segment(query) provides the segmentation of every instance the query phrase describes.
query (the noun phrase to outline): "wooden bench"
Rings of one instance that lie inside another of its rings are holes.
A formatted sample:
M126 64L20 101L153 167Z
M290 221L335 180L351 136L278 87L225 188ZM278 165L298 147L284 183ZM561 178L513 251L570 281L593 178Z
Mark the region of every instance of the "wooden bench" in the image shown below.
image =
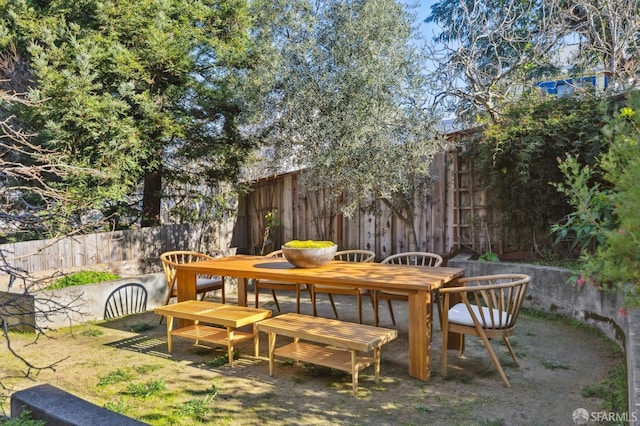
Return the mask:
M274 357L276 356L319 365L352 373L353 395L357 397L358 372L370 365L374 365L374 377L375 383L379 383L380 359L380 350L382 345L396 338L398 334L396 330L377 327L342 321L293 313L288 313L257 323L257 330L267 333L269 337L269 369L270 375L274 375ZM275 347L277 335L287 336L293 338L294 342L278 348ZM373 352L372 356L362 355L361 352Z
M229 365L233 367L233 345L254 338L254 346L255 356L258 357L259 337L255 326L255 322L271 317L271 310L236 306L204 301L191 300L156 308L155 313L166 316L167 324L168 353L172 351L172 336L178 336L193 339L196 343L200 341L227 346ZM173 318L193 320L194 324L173 330ZM253 324L253 333L239 331L235 329ZM207 323L222 326L226 328L214 327L200 323Z

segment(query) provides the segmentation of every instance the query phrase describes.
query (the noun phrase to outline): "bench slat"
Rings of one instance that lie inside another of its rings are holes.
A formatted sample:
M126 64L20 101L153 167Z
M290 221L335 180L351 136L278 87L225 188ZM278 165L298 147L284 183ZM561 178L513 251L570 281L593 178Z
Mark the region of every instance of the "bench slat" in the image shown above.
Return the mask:
M227 346L229 343L229 339L227 330L203 325L193 325L181 328L172 331L172 335L215 344ZM253 334L241 331L235 330L233 334L232 343L237 343L253 339Z
M302 362L310 363L351 373L352 371L351 355L350 351L320 346L304 342L297 342L288 344L274 350L274 355L296 360ZM355 368L359 371L375 363L375 358L367 356L358 356Z
M396 330L336 320L293 313L287 313L258 323L258 330L268 333L272 332L280 335L307 340L328 345L367 352L396 338L398 334Z

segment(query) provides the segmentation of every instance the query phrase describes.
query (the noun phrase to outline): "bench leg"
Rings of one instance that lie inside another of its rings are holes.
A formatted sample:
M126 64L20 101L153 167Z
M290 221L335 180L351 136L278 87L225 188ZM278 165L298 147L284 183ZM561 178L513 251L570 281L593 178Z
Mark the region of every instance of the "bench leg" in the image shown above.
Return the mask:
M353 394L354 397L357 397L358 377L357 361L358 355L358 351L354 350L350 350L351 354L351 367Z
M295 361L295 365L298 366L300 365L300 363L299 359L296 358ZM297 337L293 339L294 344L299 342L299 338Z
M253 323L254 346L254 353L256 358L259 357L259 333L257 327L257 323Z
M172 350L172 340L173 320L173 316L168 316L166 317L167 325L167 332L168 352L170 353Z
M374 381L376 384L379 383L379 378L381 359L380 361L381 349L380 347L375 347L373 351L374 355Z
M268 333L269 345L269 372L270 376L274 376L274 353L276 338L276 334L274 333Z
M228 355L229 363L230 367L233 367L233 346L234 332L234 328L229 326L227 328L227 334L228 344L227 342Z

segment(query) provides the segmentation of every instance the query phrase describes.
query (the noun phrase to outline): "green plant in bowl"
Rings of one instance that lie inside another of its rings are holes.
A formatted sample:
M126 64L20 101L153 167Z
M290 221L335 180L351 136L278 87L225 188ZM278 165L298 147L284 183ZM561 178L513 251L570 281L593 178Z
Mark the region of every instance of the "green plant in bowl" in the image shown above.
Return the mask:
M293 240L282 246L282 252L287 261L297 267L304 268L308 268L319 267L324 265L333 259L337 250L337 245L331 241L317 241L309 240L305 241Z
M323 248L332 247L336 245L333 241L308 240L292 240L286 243L285 243L284 247L289 248Z

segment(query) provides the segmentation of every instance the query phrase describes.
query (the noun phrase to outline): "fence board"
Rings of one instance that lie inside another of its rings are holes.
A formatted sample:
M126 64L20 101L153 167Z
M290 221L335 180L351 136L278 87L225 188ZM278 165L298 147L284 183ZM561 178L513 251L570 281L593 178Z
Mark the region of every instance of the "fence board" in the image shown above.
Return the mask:
M514 234L500 223L500 216L492 206L489 194L483 190L470 158L461 151L452 151L436 155L432 165L432 173L438 178L431 189L429 202L415 207L414 216L418 222L418 250L429 251L447 256L457 249L468 248L478 251L497 250L499 246L506 250L512 249ZM412 249L410 231L382 205L378 206L382 213L378 216L360 212L350 219L344 218L325 205L323 193L308 193L299 178L300 173L296 172L261 180L254 185L250 198L262 197L272 199L267 209L277 209L283 212L280 217L283 231L279 234L284 241L292 239L332 239L340 244L340 248L362 248L375 250L378 260L395 253ZM247 206L250 211L243 212L251 230L258 227L251 212L256 207L241 199L239 204ZM235 234L234 241L242 241L241 246L251 246L257 243L256 232L250 234L251 241L243 241ZM477 138L479 133L469 132L451 138L459 140ZM280 188L278 198L268 197L274 188ZM283 213L291 209L293 214Z
M161 252L182 249L191 249L211 254L219 249L227 250L229 247L217 245L222 241L231 241L230 235L234 228L232 217L224 226L210 226L205 227L188 225L167 225L160 227L81 235L59 239L32 241L0 245L0 250L7 264L30 273L42 271L87 267L98 264L140 260L157 261ZM229 234L222 237L221 232Z
M126 260L155 259L165 250L190 249L210 253L220 248L236 247L239 253L259 254L262 247L266 213L278 210L279 228L272 230L270 250L279 248L281 244L291 239L330 239L339 243L341 249L363 248L375 251L378 261L391 254L411 250L409 230L383 205L379 205L380 216L356 211L353 218L346 218L336 212L335 207L326 202L324 192L307 192L299 173L289 173L263 179L253 184L251 192L239 198L237 215L222 222L213 222L203 225L178 224L108 233L81 235L59 240L34 241L1 245L0 249L8 264L32 272L46 269L75 267ZM419 222L418 249L446 255L458 248L470 248L477 251L491 249L500 253L512 249L516 233L503 227L500 222L500 216L492 206L489 195L482 190L469 159L455 151L436 156L433 166L434 172L439 178L431 190L431 201L422 206L416 206L414 216Z

